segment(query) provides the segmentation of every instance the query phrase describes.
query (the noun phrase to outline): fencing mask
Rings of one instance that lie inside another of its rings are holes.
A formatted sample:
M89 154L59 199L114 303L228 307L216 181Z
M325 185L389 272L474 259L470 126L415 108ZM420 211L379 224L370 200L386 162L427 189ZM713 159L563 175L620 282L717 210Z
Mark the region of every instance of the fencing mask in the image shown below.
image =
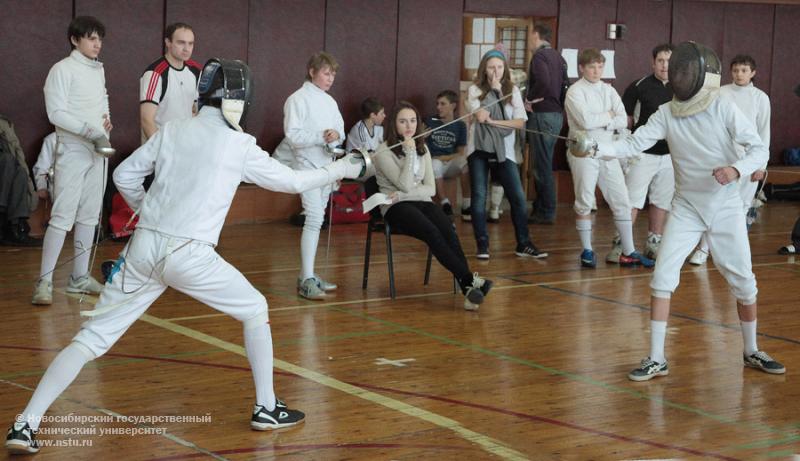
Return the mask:
M687 101L700 92L702 88L719 88L720 84L721 64L715 52L704 45L690 41L679 44L673 51L670 57L668 74L670 84L673 90L675 99L679 101Z
M198 106L210 105L221 109L224 118L231 128L241 132L245 124L248 111L252 98L252 81L249 67L243 62L239 60L231 60L212 58L204 65L198 84Z

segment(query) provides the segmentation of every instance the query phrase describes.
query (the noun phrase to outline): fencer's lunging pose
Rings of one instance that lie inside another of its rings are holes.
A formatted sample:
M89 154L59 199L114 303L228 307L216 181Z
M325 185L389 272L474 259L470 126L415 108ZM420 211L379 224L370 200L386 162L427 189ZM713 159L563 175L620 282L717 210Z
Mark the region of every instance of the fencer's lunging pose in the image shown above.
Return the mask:
M758 349L756 341L757 291L741 198L737 183L737 178L747 178L766 163L769 153L753 124L729 98L719 96L720 63L713 51L702 45L692 42L684 42L675 48L670 60L669 77L674 93L673 101L663 105L633 135L616 142L598 142L598 153L601 157L632 156L649 148L660 139L666 139L670 147L675 174L676 187L671 216L666 225L651 285L651 355L627 376L633 381L643 381L669 373L664 351L664 345L671 293L678 287L681 265L705 232L715 253L715 265L726 280L736 298L744 345L744 365L775 374L785 373L785 367ZM739 157L735 144L744 145L744 154Z
M362 166L348 156L323 168L295 171L274 160L257 146L254 137L241 132L250 99L250 70L243 62L211 59L205 66L199 82L200 104L204 106L197 117L169 122L115 170L115 183L129 205L141 212L137 229L126 247L101 295L94 311L70 344L58 354L47 370L27 406L7 434L6 448L15 453L35 453L40 449L34 437L42 417L52 403L76 377L86 362L104 354L169 286L243 322L245 347L255 380L256 400L250 426L257 431L292 426L304 420L304 413L287 408L273 393L273 357L266 299L237 270L218 255L214 248L238 185L243 181L276 191L294 193L321 187L341 179L358 177ZM144 177L155 172L155 179L148 193L143 188Z

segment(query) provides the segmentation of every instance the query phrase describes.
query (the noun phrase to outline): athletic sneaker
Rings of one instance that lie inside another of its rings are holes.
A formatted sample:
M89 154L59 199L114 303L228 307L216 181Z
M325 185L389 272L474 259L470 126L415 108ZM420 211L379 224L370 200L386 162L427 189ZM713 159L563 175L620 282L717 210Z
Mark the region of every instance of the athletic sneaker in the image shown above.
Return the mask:
M531 242L526 244L518 244L516 248L515 254L520 257L527 257L539 259L548 257L548 253L539 251Z
M606 257L606 262L615 264L619 263L620 258L622 255L622 250L620 237L616 236L612 241L612 248Z
M653 260L646 257L642 255L639 252L635 251L627 255L620 255L619 262L620 266L625 267L631 267L640 265L646 268L654 267L655 263Z
M471 208L469 207L465 207L461 209L461 217L462 221L466 221L468 222L472 220L471 215Z
M589 268L595 268L597 263L595 254L592 250L584 249L580 256L581 266Z
M480 277L476 271L472 276L472 280L471 284L465 287L464 291L465 299L464 306L465 310L477 310L479 305L484 301L485 297L489 292L493 285L493 281Z
M453 215L453 210L452 205L448 202L443 204L442 203L442 208L445 215L449 217Z
M5 445L10 454L30 454L37 453L40 448L36 438L36 431L32 430L27 422L15 422L11 427L8 432Z
M649 356L641 361L640 366L629 373L628 378L633 381L646 381L658 376L665 376L669 374L668 365L667 361L660 363L653 361Z
M490 223L499 223L500 221L500 210L499 208L495 208L491 207L488 214L487 221Z
M91 276L87 274L76 279L72 276L70 276L66 291L69 293L99 294L104 286Z
M489 252L488 245L484 245L478 244L478 247L476 255L477 258L483 260L488 260L490 257Z
M274 410L270 412L265 406L255 404L251 420L251 428L254 430L264 431L278 429L293 426L303 422L305 418L305 414L298 410L289 409L284 402L276 398L276 406Z
M37 305L52 305L52 282L48 280L44 279L40 279L35 286L35 288L32 299L32 304Z
M648 258L655 260L657 256L658 251L661 241L661 237L655 234L648 235L646 242L644 255Z
M780 363L771 358L768 354L762 351L758 351L749 356L745 355L743 356L744 364L745 366L755 368L771 374L784 374L786 370L784 366Z
M320 286L316 278L312 277L303 281L297 289L299 295L304 298L314 300L318 300L325 299L325 292Z
M313 277L316 281L318 286L324 291L332 291L337 289L338 285L334 284L334 283L323 280L319 275L315 274ZM302 285L302 279L298 277L297 280L297 288L299 289Z
M782 247L778 250L778 254L783 255L793 255L799 253L798 248L791 244L790 244L783 247Z
M689 260L690 264L699 266L705 264L708 258L708 253L698 248L692 255Z

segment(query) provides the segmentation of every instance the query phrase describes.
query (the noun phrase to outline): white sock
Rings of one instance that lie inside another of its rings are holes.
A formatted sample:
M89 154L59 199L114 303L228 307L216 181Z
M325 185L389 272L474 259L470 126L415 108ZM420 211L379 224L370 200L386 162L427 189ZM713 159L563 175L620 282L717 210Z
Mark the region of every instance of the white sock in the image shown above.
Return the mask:
M465 208L470 208L471 204L471 197L462 197L462 207Z
M441 205L450 204L450 203L449 199L445 197L440 202Z
M592 239L592 221L583 219L576 219L576 228L579 234L581 242L583 248L588 250L592 250L591 237Z
M91 249L95 232L95 227L77 223L74 224L74 250L75 258L73 262L72 278L76 279L85 275L89 272L89 265L91 254Z
M749 356L758 351L757 343L756 339L757 323L757 319L751 322L740 321L742 332L744 349L745 355Z
M704 233L701 238L700 241L698 248L707 254L709 253L709 248L707 240L706 234Z
M499 209L501 205L504 193L503 187L498 185L491 185L491 194L490 201L491 207L495 209Z
M623 254L627 256L635 251L635 247L633 241L632 223L630 219L624 219L620 220L615 218L615 225L619 234Z
M33 430L37 430L42 417L53 402L75 379L84 365L93 358L85 347L74 342L61 351L50 364L38 385L31 399L22 414L22 418L27 421Z
M665 362L664 348L667 324L667 321L658 321L650 320L651 328L651 345L650 358L656 362L661 363Z
M255 385L257 405L262 405L271 411L275 409L276 403L273 384L273 351L270 324L264 323L254 327L248 328L244 328L244 337L247 356L251 367Z
M309 230L304 227L302 232L301 241L301 280L305 280L314 276L314 267L316 254L319 240L320 232L319 230Z
M66 232L52 226L48 226L45 235L43 243L41 267L40 270L40 278L45 279L52 282L53 274L66 237Z

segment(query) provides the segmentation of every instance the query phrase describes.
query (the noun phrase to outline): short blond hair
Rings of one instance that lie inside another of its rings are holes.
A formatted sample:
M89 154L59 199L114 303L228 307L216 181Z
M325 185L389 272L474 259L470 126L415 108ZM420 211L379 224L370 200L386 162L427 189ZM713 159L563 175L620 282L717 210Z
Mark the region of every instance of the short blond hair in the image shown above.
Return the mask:
M606 59L604 55L596 48L589 48L581 51L578 58L578 65L585 66L595 62L600 63L605 63Z
M309 71L313 71L313 73L318 73L322 68L329 67L334 72L338 71L339 67L339 64L333 56L323 50L314 54L310 57L306 67L306 73L305 80L311 80L309 73Z

